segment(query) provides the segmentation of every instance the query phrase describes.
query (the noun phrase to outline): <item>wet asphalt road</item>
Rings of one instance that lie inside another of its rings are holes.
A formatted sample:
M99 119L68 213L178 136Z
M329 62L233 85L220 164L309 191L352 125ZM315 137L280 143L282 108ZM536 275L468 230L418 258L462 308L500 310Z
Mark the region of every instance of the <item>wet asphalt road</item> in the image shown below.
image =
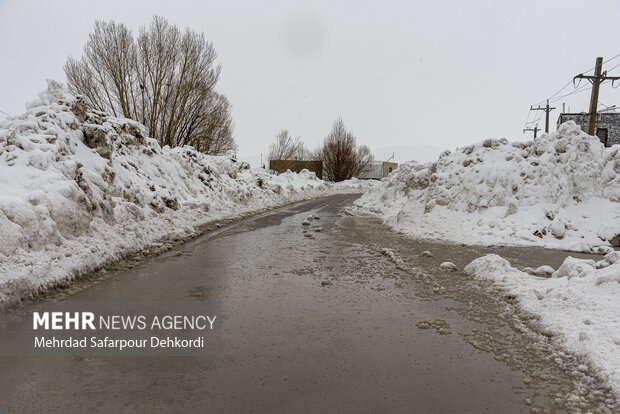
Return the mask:
M0 412L143 412L300 413L500 413L568 412L570 395L586 392L584 407L597 411L608 392L594 378L571 376L570 361L559 365L548 358L553 349L549 339L517 321L509 302L458 274L439 271L439 262L452 259L461 269L470 260L492 250L521 265L560 264L565 253L536 249L486 249L410 240L392 232L373 219L349 215L345 209L357 196L338 195L301 203L230 224L126 270L111 273L57 298L68 301L145 300L216 301L222 304L223 348L220 354L206 357L0 357ZM0 336L5 326L2 320L23 318L26 330L31 312L40 303L28 303L0 317ZM310 214L321 217L305 227L301 223ZM419 258L422 250L433 250L434 258ZM382 248L394 249L395 258L381 253ZM321 280L328 280L333 284L322 286Z

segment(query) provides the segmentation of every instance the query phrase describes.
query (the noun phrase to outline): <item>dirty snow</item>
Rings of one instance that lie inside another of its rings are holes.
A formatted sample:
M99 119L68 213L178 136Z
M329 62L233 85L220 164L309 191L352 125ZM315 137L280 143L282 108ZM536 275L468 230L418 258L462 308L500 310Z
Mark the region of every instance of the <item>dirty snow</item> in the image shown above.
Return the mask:
M65 283L78 276L142 250L198 234L202 226L210 222L335 192L358 192L373 184L355 181L330 185L308 171L275 175L223 157L207 156L188 147L176 148L160 147L155 139L147 137L145 128L137 122L112 117L100 112L88 110L80 99L67 94L60 84L48 80L48 89L40 94L38 99L28 104L26 113L0 121L0 307L59 283Z
M505 139L491 139L450 152L443 152L436 162L423 164L412 162L403 164L385 180L362 196L356 203L360 210L377 215L397 230L415 237L447 240L461 243L489 245L530 245L586 252L610 252L612 239L620 233L620 146L605 148L598 139L584 133L571 121L560 126L557 132L544 135L532 141L510 142Z
M620 264L618 252L612 252L598 265L603 266L596 270L593 260L584 260L568 257L560 267L549 277L537 277L512 267L508 261L497 255L492 254L474 260L464 269L465 273L478 278L491 280L497 286L515 296L521 308L527 312L539 317L543 328L550 331L561 345L571 352L586 359L590 364L603 378L607 378L615 393L620 397Z

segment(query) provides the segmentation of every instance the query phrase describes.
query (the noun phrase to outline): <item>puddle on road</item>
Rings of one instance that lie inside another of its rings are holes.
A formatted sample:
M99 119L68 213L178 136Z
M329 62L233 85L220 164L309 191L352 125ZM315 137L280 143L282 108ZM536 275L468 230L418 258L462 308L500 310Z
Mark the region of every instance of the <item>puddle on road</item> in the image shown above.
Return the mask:
M391 231L376 219L362 216L352 216L342 218L333 230L338 236L366 246L390 258L397 268L406 272L414 282L426 287L417 289L417 296L434 301L450 300L455 303L445 308L478 325L470 330L460 330L458 334L469 344L475 348L493 354L496 360L516 371L523 372L523 384L518 387L526 403L534 413L564 412L620 413L620 406L611 390L589 370L584 362L561 350L555 345L551 334L538 326L536 317L519 310L514 301L484 281L472 280L459 271L453 272L441 270L438 265L445 261L453 261L460 270L475 258L491 253L499 254L518 266L536 267L545 264L557 267L567 255L592 258L591 255L545 249L514 247L484 247L457 245L431 241L413 240ZM446 321L421 320L416 324L423 329L433 329L440 334ZM421 255L426 251L430 251L432 256Z

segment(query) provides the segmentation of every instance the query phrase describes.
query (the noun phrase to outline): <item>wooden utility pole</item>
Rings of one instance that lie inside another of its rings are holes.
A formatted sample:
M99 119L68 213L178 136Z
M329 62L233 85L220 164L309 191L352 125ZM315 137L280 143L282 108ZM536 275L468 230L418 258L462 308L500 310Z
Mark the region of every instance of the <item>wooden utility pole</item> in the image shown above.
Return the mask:
M592 88L590 104L588 125L587 130L588 135L594 135L595 131L596 120L599 91L599 87L602 82L606 80L612 80L612 84L615 81L620 79L620 77L610 77L606 76L607 71L602 72L603 57L597 57L596 60L594 76L587 76L580 74L574 77L573 81L576 79L588 79L592 84Z
M548 133L549 131L549 114L551 110L556 109L555 107L549 107L549 100L547 100L546 105L545 107L541 107L539 106L535 108L531 106L530 110L540 110L545 111L546 115L545 122L545 132Z
M523 129L523 132L529 131L533 131L534 135L534 138L537 138L537 133L540 129L539 130L538 126L533 127L535 128L527 128Z
M596 118L596 114L598 103L599 89L601 81L602 64L603 58L601 57L597 57L596 60L594 78L592 81L592 88L590 104L589 112L588 129L588 135L594 135L595 130Z

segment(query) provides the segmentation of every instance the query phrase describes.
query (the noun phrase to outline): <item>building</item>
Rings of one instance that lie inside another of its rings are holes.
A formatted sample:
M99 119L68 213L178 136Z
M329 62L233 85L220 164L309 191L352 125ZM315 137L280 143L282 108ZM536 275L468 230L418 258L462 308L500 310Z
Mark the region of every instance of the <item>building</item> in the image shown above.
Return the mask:
M371 163L358 177L360 179L375 179L379 180L386 177L393 171L398 167L398 163L392 162L386 162L376 161Z
M598 113L596 116L596 125L595 134L606 147L617 144L620 144L620 113L607 112L609 113ZM583 131L587 131L587 128L589 116L587 113L562 113L559 117L557 123L558 128L563 123L569 121L573 121L580 126Z
M323 168L322 161L289 160L269 160L269 169L275 171L279 173L283 173L289 170L293 172L299 173L301 170L306 169L315 173L318 178L322 180L322 170Z

